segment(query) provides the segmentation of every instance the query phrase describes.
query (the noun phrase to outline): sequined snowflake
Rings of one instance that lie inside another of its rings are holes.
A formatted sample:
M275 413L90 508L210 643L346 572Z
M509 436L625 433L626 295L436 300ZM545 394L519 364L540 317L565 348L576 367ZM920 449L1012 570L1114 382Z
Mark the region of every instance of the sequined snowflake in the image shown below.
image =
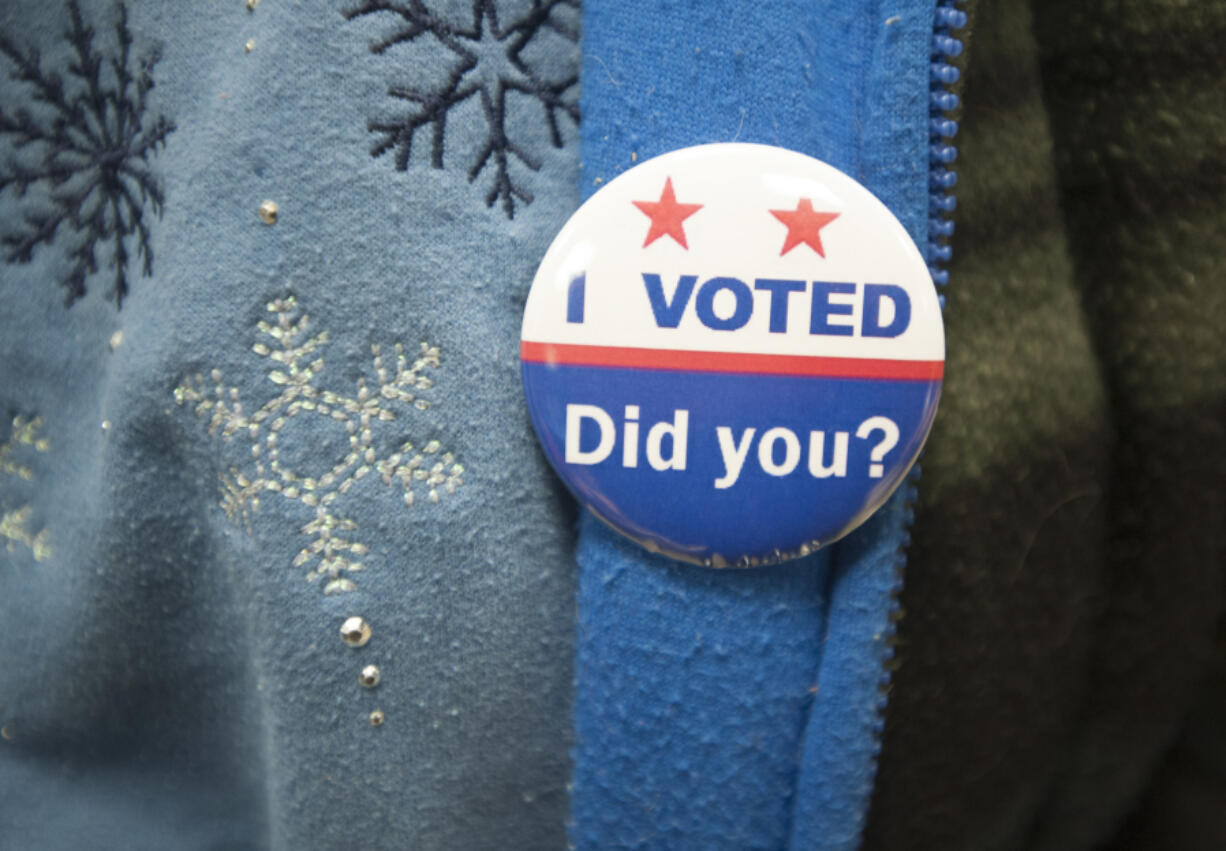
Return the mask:
M0 484L8 476L28 481L34 478L34 469L21 457L48 451L50 447L48 439L38 436L43 424L40 418L25 418L19 415L12 420L10 433L7 439L0 443ZM0 536L11 553L19 543L29 549L36 561L45 560L50 554L47 529L43 529L36 534L30 531L29 526L32 509L28 504L11 510L4 510L4 504L0 502Z
M101 259L113 270L110 295L119 307L129 288L130 245L134 245L144 276L152 275L153 255L145 210L160 217L164 191L149 162L176 126L163 115L149 114L149 93L154 87L153 71L159 57L156 51L135 56L125 6L117 6L112 55L105 56L95 48L95 31L84 20L76 0L68 4L68 26L63 35L72 52L61 73L45 68L37 47L21 48L8 34L0 33L0 50L12 65L10 76L28 96L27 106L0 109L0 135L9 139L9 154L0 167L0 193L12 192L21 203L21 219L0 227L7 262L29 263L36 249L60 241L70 262L60 281L68 306L86 294L86 279L98 270Z
M432 65L442 71L429 82L398 82L389 86L387 94L409 106L389 117L371 118L367 128L377 137L370 151L375 158L393 151L396 170L407 170L417 130L424 129L430 134L430 165L442 169L447 146L447 121L456 107L474 97L479 98L485 127L484 139L469 165L468 180L473 183L492 162L494 176L484 200L489 207L500 201L508 219L514 216L516 202L531 203L533 196L522 180L512 175L513 160L533 171L540 170L541 160L521 144L511 140L508 125L508 97L512 94L537 100L555 148L563 145L559 116L578 124L578 74L574 64L574 51L563 51L567 59L546 70L547 63L538 59L549 52L532 48L547 31L572 44L579 41L577 18L578 0L534 0L510 23L502 26L494 0L473 0L470 23L460 24L429 8L423 0L364 0L342 13L348 20L377 14L398 19L392 31L370 45L371 52L382 56L398 45L431 39L447 51L451 61Z
M191 377L173 391L179 405L192 405L198 417L208 420L209 433L248 444L246 468L232 467L222 478L222 506L231 521L250 525L250 512L258 510L262 499L274 498L298 502L312 509L314 517L298 530L312 539L293 559L294 568L308 568L307 580L324 579L325 594L355 590L352 574L363 569L362 558L370 552L369 546L353 537L359 525L337 507L367 476L377 476L385 485L401 490L403 504L411 508L420 497L435 503L461 486L464 469L436 438L416 447L411 441L384 440L402 415L425 412L432 403L421 395L434 387L429 373L440 366L440 349L423 342L412 357L397 343L388 359L380 345L372 345L374 386L360 376L351 396L319 387L324 361L319 353L330 339L327 330L308 335L309 317L291 296L268 303L271 320L261 320L258 327L263 339L251 346L254 354L269 361L268 380L279 392L255 410L244 409L238 388L224 385L221 371L213 369L207 382L202 374ZM343 434L344 456L333 460L323 459L328 443L318 429L297 430L287 439L291 423L311 419ZM321 460L324 464L311 473L300 468Z

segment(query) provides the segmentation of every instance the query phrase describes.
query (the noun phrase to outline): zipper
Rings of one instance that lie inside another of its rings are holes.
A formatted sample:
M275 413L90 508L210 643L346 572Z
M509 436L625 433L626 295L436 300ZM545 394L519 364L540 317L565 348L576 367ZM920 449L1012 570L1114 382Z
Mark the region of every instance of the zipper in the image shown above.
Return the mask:
M960 70L950 62L963 52L963 43L953 33L968 24L968 13L956 7L964 0L938 0L934 16L929 85L929 218L925 256L932 279L938 290L938 299L943 311L947 299L942 291L949 282L947 265L952 257L951 241L955 227L952 215L956 208L955 188L958 176L954 167L958 152L954 142L959 124L951 115L959 106L959 97L951 90L960 78ZM898 625L904 617L901 596L922 464L916 462L903 485L905 489L901 539L895 564L894 586L890 594L889 615L879 688L878 712L874 727L876 753L880 752L892 675L899 667L896 651Z
M956 209L956 199L952 191L957 181L957 174L952 166L957 157L957 149L953 141L958 131L958 122L949 115L958 108L959 98L951 89L960 77L960 71L949 62L962 53L963 43L952 34L967 24L967 13L955 7L960 0L940 0L935 11L930 82L929 226L926 256L934 283L941 289L948 283L947 265L953 254L949 241L955 231L951 213ZM939 297L943 309L945 299L942 293Z

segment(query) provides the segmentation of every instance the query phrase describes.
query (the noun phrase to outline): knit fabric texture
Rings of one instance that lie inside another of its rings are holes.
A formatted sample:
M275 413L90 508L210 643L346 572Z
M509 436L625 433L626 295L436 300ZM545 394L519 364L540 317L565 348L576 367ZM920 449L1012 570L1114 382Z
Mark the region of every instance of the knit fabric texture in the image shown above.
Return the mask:
M20 193L10 180L3 195L4 264L0 265L0 445L10 447L0 481L5 533L0 560L0 845L46 849L559 848L564 844L572 666L574 512L538 453L518 385L519 318L537 260L578 201L577 124L564 108L553 111L560 147L543 101L577 100L578 11L565 5L539 21L524 4L448 3L431 20L364 8L363 2L80 5L57 1L5 3L0 169L11 175L51 174ZM98 175L101 193L120 153L125 190L142 212L152 259L145 275L135 227L125 241L127 290L119 310L109 202L94 221L92 197L23 263L8 249ZM410 93L446 92L464 50L483 57L452 91L450 108L376 157L386 126L405 128L424 108ZM522 72L506 55L521 35L531 40L521 64L553 88L534 97L496 82ZM94 234L98 269L69 308L75 250ZM338 629L349 616L364 617L373 633L364 647L347 646ZM69 121L71 143L97 157L55 155L57 121ZM161 115L175 127L143 160L137 152ZM160 213L131 176L145 170L160 187ZM102 101L97 120L91 86L127 94ZM365 689L358 674L373 663L382 681ZM278 204L275 225L260 219L265 199ZM65 185L54 178L65 167L81 171Z

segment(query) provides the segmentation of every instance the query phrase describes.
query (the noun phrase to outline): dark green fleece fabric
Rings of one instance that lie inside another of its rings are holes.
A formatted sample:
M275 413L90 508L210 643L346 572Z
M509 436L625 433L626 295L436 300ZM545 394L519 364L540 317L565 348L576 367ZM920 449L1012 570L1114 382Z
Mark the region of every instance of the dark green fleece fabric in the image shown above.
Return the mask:
M984 0L971 6L959 162L959 208L948 297L947 389L928 449L903 602L905 613L866 848L1073 849L1129 841L1126 819L1151 784L1169 782L1173 769L1155 770L1179 733L1211 668L1223 597L1226 370L1226 263L1226 64L1219 46L1226 31L1226 5L1164 1L1088 4ZM1221 829L1221 789L1210 765L1194 793L1220 803L1196 810L1205 830ZM1151 788L1145 808L1171 802L1168 792Z

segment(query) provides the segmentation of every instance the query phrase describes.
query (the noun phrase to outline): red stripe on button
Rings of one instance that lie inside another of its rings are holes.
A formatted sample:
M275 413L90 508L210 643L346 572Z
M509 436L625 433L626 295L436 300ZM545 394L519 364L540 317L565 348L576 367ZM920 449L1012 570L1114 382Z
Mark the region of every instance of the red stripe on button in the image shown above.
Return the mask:
M944 361L877 359L698 351L562 344L521 341L521 359L525 362L564 365L707 372L822 377L931 381L943 379Z

